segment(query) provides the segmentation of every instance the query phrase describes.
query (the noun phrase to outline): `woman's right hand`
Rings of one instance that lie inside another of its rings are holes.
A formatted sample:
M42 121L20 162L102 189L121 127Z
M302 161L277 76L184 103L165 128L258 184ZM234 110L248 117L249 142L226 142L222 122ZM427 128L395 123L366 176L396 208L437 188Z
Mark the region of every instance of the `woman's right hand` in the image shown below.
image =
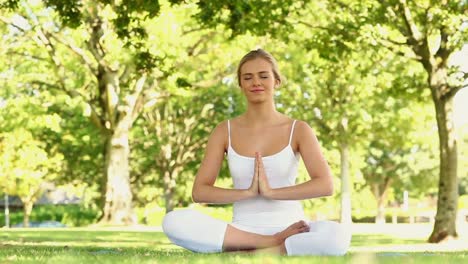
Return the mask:
M259 195L260 192L259 187L259 163L257 158L255 159L254 170L254 174L252 178L252 182L250 187L248 189L249 193L254 197Z

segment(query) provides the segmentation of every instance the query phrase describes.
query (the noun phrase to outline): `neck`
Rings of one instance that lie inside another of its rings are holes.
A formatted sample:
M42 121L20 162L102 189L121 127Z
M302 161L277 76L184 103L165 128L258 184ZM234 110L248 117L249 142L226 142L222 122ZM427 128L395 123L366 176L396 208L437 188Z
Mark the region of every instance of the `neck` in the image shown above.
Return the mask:
M277 112L273 101L268 101L270 102L266 102L258 104L248 104L247 110L244 116L247 122L252 125L258 124L260 125L269 123L275 120L280 116L279 112Z

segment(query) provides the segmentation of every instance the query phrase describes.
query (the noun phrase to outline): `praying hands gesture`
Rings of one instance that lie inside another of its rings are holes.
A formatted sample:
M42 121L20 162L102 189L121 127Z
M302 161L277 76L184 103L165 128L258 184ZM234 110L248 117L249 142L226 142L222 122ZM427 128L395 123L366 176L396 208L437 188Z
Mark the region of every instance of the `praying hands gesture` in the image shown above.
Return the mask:
M254 174L250 188L248 190L255 196L260 195L266 198L271 198L271 194L273 190L270 186L266 175L263 163L261 154L257 152L256 151L255 159L255 163Z

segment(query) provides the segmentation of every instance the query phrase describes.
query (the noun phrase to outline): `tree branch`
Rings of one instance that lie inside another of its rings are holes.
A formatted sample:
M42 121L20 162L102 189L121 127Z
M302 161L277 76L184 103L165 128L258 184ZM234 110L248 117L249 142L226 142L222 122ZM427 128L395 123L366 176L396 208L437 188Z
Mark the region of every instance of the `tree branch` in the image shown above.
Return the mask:
M97 71L93 64L86 54L84 50L58 36L55 35L51 35L55 40L64 45L76 54L81 60L88 68L91 72L93 75Z
M67 89L65 83L65 79L60 71L64 71L64 66L58 58L55 51L55 47L50 40L48 34L43 32L41 27L38 26L36 30L38 36L38 40L41 41L46 48L51 59L53 63L56 74L59 80L59 89L67 94L71 97L77 97L77 96L81 97L82 101L89 106L91 110L90 117L91 121L104 133L108 131L106 127L105 128L105 123L103 119L95 110L91 103L87 100L85 96L81 94L76 90L71 91Z
M144 72L136 82L134 87L134 91L131 95L127 95L126 102L129 108L129 112L128 113L130 116L132 123L138 116L141 112L142 106L144 105L143 90L146 80L147 76Z
M188 56L195 56L199 54L195 54L195 50L205 41L210 40L208 39L212 38L215 33L216 32L212 31L200 37L196 43L193 46L189 47L187 52Z
M47 33L43 31L42 27L38 26L36 27L37 41L39 41L45 47L49 55L49 56L53 63L54 69L62 90L66 92L68 92L66 88L65 81L65 79L60 71L64 71L64 67L63 65L57 56L55 47L51 41Z
M465 72L461 71L459 72L463 74L463 77L462 75L461 79L466 80L468 79L468 72Z
M0 21L1 21L6 24L14 27L21 31L21 32L26 33L26 29L23 28L18 25L15 24L7 18L3 16L0 16Z
M422 39L422 35L418 28L417 27L414 21L410 10L407 4L406 0L401 0L399 1L402 14L406 28L409 34L407 34L407 35L412 43L410 44L415 44L420 42Z
M199 31L206 30L204 29L209 29L209 27L207 26L201 26L203 27L194 28L188 29L190 30L182 31L182 35L185 35Z
M296 22L295 23L304 25L309 28L316 29L318 29L323 30L328 32L332 31L332 29L327 27L321 26L316 26L309 23L305 21L299 20L295 21L292 21L293 23Z
M396 55L404 57L420 62L422 58L422 57L419 56L415 54L412 54L416 56L409 56L397 47L398 46L407 46L407 43L396 42L396 41L385 38L379 38L378 41L380 45Z
M32 59L40 60L41 61L50 62L48 58L44 57L42 57L25 53L14 51L8 51L7 54L17 55Z
M107 64L103 61L106 53L100 43L100 40L104 34L102 26L103 22L97 14L97 11L93 9L92 12L94 13L92 17L94 17L94 19L90 19L88 22L91 29L90 39L87 43L89 49L91 53L92 54L99 65L105 65Z
M450 86L450 88L446 92L441 95L441 99L444 100L454 97L460 90L468 87L468 84L463 84L465 85L454 86Z
M431 71L435 66L435 61L432 55L429 47L428 36L426 35L422 35L421 31L418 30L417 26L412 17L411 12L407 4L406 0L400 0L400 11L403 18L406 29L406 35L404 31L402 33L407 39L408 43L416 55L421 57L420 61L427 72L431 72Z
M435 56L441 59L439 64L446 65L448 58L450 55L452 51L449 49L448 45L448 41L449 35L446 31L446 29L443 25L439 30L440 30L440 35L441 39L440 40L440 44L439 48L435 54Z
M80 93L76 90L71 91L66 89L65 90L61 87L57 85L52 84L42 81L36 80L31 82L32 84L36 84L41 86L45 86L51 89L57 90L61 92L65 92L66 94L72 98L80 98L82 102L86 104L87 108L88 106L90 110L90 120L95 124L97 128L101 130L101 132L105 133L109 130L105 127L105 122L95 109L92 104L90 104L84 95Z

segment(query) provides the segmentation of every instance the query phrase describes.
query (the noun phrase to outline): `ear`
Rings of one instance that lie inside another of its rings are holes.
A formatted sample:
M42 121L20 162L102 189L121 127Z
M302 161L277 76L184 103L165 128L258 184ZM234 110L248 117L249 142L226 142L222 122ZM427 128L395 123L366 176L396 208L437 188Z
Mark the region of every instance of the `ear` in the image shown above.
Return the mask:
M278 88L280 86L281 82L280 80L275 80L275 84L274 88Z

